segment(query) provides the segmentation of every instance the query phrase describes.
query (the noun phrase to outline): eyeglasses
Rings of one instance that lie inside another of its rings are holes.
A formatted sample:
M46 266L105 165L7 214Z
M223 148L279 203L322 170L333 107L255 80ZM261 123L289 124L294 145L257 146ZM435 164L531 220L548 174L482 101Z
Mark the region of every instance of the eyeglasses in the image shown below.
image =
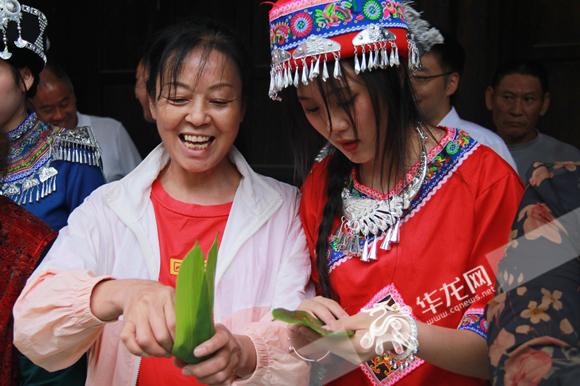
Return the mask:
M448 71L450 72L445 72L440 74L425 76L415 75L411 75L411 81L421 84L422 83L427 83L433 79L440 77L449 75L453 73L453 71Z

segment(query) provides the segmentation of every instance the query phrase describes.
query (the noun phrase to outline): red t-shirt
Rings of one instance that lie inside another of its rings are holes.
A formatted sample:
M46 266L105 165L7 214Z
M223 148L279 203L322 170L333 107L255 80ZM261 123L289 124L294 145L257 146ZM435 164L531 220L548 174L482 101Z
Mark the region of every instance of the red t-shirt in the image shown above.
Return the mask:
M158 232L160 251L160 267L159 282L174 287L181 262L186 254L192 249L197 240L202 250L206 255L218 233L220 244L231 208L232 203L205 206L186 203L174 199L164 190L158 179L152 185L151 198L154 208ZM156 358L151 357L142 359L137 382L138 386L200 385L195 378L183 376L180 369L173 365L173 358Z

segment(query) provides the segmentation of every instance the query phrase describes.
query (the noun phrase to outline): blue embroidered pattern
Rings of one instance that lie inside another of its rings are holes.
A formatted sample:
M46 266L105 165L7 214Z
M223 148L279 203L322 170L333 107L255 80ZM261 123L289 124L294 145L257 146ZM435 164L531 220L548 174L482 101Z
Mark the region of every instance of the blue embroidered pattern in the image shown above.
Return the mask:
M464 315L458 327L458 330L468 330L476 333L482 337L482 338L487 339L487 335L488 327L485 317L483 309L476 309L472 310L468 310Z
M469 152L471 152L478 143L466 133L460 130L455 130L453 137L437 155L433 159L429 161L427 175L423 184L419 192L412 201L409 208L405 210L401 219L404 222L409 213L412 213L428 197L430 193L436 189L438 185L442 184L445 178L453 172L457 166ZM341 263L350 258L349 256L345 256L344 252L338 249L331 240L329 243L329 257L328 262L329 272L331 272ZM370 197L364 193L356 189L351 181L350 188L352 196ZM358 241L361 248L364 244L366 239L359 235ZM374 235L368 238L369 243L374 240ZM332 240L333 234L329 239Z
M8 133L11 143L10 152L8 158L8 172L0 181L8 184L20 181L37 173L40 169L48 164L51 159L50 146L53 140L52 131L51 127L43 122L39 122L35 113L30 113L22 124Z
M270 34L272 48L278 48L284 50L290 50L299 46L313 32L316 36L328 38L362 30L371 25L378 25L385 28L407 28L402 7L400 2L391 0L383 1L382 5L376 0L329 1L317 0L297 4L296 10L289 9L289 11L272 20Z

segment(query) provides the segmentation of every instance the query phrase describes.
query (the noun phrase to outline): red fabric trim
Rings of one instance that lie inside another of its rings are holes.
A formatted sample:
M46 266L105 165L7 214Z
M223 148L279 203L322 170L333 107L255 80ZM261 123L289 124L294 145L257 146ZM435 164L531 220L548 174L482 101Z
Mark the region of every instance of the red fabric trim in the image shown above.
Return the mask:
M57 233L52 230L40 220L5 197L0 196L0 279L0 328L1 332L0 337L0 386L9 386L18 384L17 373L13 370L17 368L13 351L12 309L17 298L25 285L26 281L37 265L43 252L56 237Z

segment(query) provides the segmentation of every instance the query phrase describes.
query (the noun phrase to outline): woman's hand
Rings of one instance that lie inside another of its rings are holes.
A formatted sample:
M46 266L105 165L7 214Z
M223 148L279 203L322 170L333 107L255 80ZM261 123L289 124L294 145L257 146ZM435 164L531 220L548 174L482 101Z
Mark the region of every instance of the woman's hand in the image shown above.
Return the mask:
M175 329L175 290L171 287L163 285L155 281L147 280L107 280L96 285L91 296L91 310L96 317L104 321L116 320L122 313L124 323L120 337L127 348L132 354L140 356L147 356L170 357L173 344Z
M289 334L292 347L296 350L301 357L316 360L325 357L329 351L335 352L340 345L348 345L348 339L332 337L333 338L325 338L308 328L299 324L289 326ZM334 300L318 296L314 298L305 300L298 308L298 310L306 311L323 322L325 328L331 331L337 331L340 327L338 323L341 319L349 317L348 313Z
M339 304L333 300L319 296L314 298L305 300L298 308L298 310L305 311L309 313L316 318L320 319L325 325L331 324L339 318L349 316ZM312 356L316 358L323 356L328 351L323 348L317 348L313 345L315 341L321 338L319 334L302 325L297 324L289 326L289 334L292 346L296 349L300 349L305 348L300 352L307 357Z
M231 385L236 379L246 377L252 374L256 366L256 356L255 347L248 336L233 335L222 325L218 324L216 327L216 334L211 338L195 348L194 353L195 357L200 357L211 356L206 360L197 364L186 364L176 359L176 366L183 368L183 374L196 377L200 383L211 385Z
M304 357L316 359L322 357L328 350L354 363L358 363L371 359L376 355L373 348L364 348L361 344L361 340L368 331L375 318L364 311L350 317L338 303L333 300L321 297L305 300L298 309L306 311L324 322L326 329L336 332L352 331L356 332L350 339L335 337L322 338L311 330L301 325L294 325L290 327L290 335L292 344ZM384 350L391 350L391 346L387 345Z
M353 362L357 358L359 363L373 358L377 355L374 350L374 346L370 348L363 347L361 343L364 335L368 333L369 329L375 318L366 312L361 312L352 316L345 317L333 322L326 327L330 330L338 332L343 331L355 331L355 333L347 342L343 341L337 341L335 347L331 350L338 355ZM392 345L389 343L385 345L385 352L392 349Z
M339 319L350 315L334 300L318 296L313 298L305 300L298 308L298 310L306 311L315 317L321 320L325 325L329 325Z

